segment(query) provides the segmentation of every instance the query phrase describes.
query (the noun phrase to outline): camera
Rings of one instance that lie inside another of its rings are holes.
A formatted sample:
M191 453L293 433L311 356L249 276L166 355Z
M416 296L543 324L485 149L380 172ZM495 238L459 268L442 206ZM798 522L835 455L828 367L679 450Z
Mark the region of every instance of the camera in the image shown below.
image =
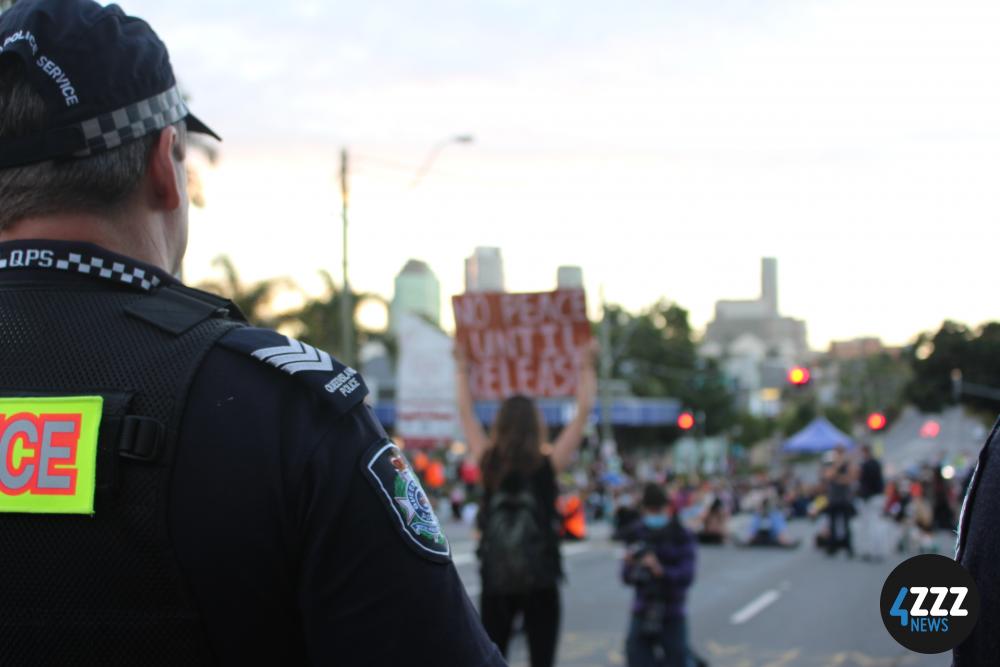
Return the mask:
M638 565L633 575L638 596L644 604L638 618L638 631L641 637L652 638L662 635L667 611L667 606L663 598L661 578L657 577L648 567ZM653 547L645 542L638 542L630 550L631 559L636 563L648 554L655 554Z

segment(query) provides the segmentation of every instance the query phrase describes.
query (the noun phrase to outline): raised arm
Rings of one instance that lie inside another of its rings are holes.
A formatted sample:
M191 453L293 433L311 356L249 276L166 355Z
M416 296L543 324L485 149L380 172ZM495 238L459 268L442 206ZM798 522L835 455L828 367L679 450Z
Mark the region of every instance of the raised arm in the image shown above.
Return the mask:
M459 418L463 433L472 458L478 465L488 445L488 437L475 413L474 404L469 385L467 357L457 344L454 349L456 376L456 389Z
M572 420L565 426L554 443L551 458L552 465L557 473L566 469L570 464L583 439L583 433L595 403L597 383L594 361L596 354L596 343L581 351L580 372L577 383L576 404L576 413Z

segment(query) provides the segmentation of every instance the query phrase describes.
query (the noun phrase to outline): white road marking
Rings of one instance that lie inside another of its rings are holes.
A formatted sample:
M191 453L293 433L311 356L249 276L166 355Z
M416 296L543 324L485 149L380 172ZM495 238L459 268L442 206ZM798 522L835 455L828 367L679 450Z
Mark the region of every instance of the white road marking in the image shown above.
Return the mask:
M772 589L765 592L741 609L732 615L730 620L733 625L740 625L748 621L779 599L781 594L776 590Z

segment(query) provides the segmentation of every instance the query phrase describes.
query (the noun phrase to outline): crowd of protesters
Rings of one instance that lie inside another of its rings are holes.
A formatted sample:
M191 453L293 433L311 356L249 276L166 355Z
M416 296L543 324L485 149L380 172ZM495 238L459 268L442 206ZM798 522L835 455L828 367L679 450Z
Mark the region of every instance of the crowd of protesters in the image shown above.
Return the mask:
M810 466L790 467L780 473L730 471L714 476L675 473L666 457L636 457L608 461L590 453L572 465L551 466L552 494L559 493L554 517L562 540L587 538L587 524L609 523L613 538L625 545L621 581L634 589L625 650L628 665L700 665L687 640L686 597L696 575L697 548L741 547L798 548L807 537L822 553L879 561L896 555L945 550L957 523L958 506L970 471L929 461L900 471L886 470L870 445L853 448L836 447ZM452 519L484 530L483 511L500 487L489 487L475 457L457 455L444 462L444 482L439 484L438 461L425 461L418 455L414 465L425 469L424 477ZM505 649L514 612L523 611L533 665L553 664L558 623L558 596L553 585L546 588L553 611L541 616L531 613L545 607L536 592L533 596L502 594L484 595L484 620ZM572 448L575 452L582 435L572 430ZM537 419L537 409L525 410Z
M702 545L793 546L799 543L789 532L796 521L811 520L817 529L811 532L814 545L829 554L843 553L865 559L881 560L895 553L933 552L947 547L948 531L954 531L970 469L929 461L887 474L870 445L850 450L837 448L825 454L817 470L808 475L789 471L782 474L751 473L711 477L671 473L669 466L653 458L624 459L612 472L610 466L600 461L564 474L559 478L561 511L577 516L579 525L608 521L616 537L641 518L641 500L644 483L661 484L682 523ZM452 520L473 523L481 496L478 468L460 457L449 470L447 483L439 495L447 499ZM564 539L584 538L585 529L563 529Z

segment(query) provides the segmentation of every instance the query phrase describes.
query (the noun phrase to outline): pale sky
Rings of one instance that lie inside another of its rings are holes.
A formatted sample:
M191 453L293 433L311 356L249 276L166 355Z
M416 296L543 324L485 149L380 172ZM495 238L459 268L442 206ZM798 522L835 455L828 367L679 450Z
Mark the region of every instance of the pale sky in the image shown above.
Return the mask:
M193 283L212 273L210 259L228 252L247 279L286 275L311 288L321 267L340 277L338 151L345 145L352 154L351 277L355 289L391 296L393 278L410 256L428 261L442 282L443 312L450 312L449 295L463 290L463 260L478 244L502 247L509 290L552 289L558 264L582 265L591 303L603 284L608 299L635 310L664 296L691 310L693 325L704 327L718 298L751 298L758 293L760 256L778 257L781 311L807 321L811 346L824 349L830 340L873 334L898 344L950 317L972 324L1000 317L995 242L1000 236L1000 5L992 0L711 0L703 2L460 1L388 2L121 0L126 10L148 19L170 48L175 70L192 98L191 108L224 137L221 162L205 174L209 206L194 213L186 276ZM448 146L416 189L409 184L433 144L461 132L475 135L474 144Z

